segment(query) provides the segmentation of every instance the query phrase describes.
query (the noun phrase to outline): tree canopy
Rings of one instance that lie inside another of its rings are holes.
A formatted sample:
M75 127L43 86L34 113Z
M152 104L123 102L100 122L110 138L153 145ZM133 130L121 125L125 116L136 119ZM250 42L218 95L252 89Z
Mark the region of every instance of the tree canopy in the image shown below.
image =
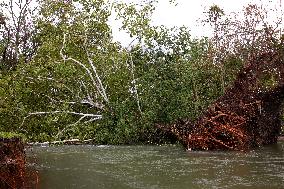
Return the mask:
M224 13L222 9L215 5L209 8L207 21L214 27L214 38L202 38L198 39L191 37L189 28L183 27L168 28L164 26L153 26L150 21L157 1L144 1L140 4L132 3L128 4L117 1L113 2L102 0L89 1L85 0L38 0L36 10L31 0L10 1L1 4L2 13L0 17L1 32L0 41L0 131L23 133L30 141L44 141L61 140L74 138L87 139L93 139L95 143L108 144L126 144L170 142L168 134L159 130L156 125L161 123L166 124L185 118L195 119L215 100L224 93L225 89L231 85L241 67L254 55L274 46L281 46L281 37L278 29L274 29L265 22L259 29L260 18L266 14L256 5L249 5L244 12L246 19L254 18L255 24L235 20ZM113 40L112 29L109 23L110 16L114 13L121 22L122 28L136 41L128 47L123 47L120 43ZM262 83L270 87L275 84L275 74L267 74Z

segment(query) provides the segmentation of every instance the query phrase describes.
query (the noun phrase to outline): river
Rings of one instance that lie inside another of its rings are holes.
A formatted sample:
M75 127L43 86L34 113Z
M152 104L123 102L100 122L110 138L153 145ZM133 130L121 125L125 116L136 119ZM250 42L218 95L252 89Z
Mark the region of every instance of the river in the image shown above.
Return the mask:
M28 163L29 168L36 169L39 173L39 188L44 189L196 189L225 188L242 189L247 188L254 189L278 189L284 188L284 142L282 141L277 144L263 147L247 152L186 152L179 146L95 146L91 145L73 146L61 146L31 147L26 150Z

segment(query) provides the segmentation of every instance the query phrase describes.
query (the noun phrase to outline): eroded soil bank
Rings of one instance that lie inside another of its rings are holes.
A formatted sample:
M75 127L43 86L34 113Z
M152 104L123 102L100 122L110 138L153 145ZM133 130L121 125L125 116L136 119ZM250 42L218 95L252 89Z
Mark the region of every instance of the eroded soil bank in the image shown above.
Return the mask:
M20 138L14 137L12 138L0 138L0 189L16 189L37 188L38 179L38 173L34 170L30 170L26 168L26 157L23 140Z
M25 158L24 145L21 139L19 138L0 138L0 188L6 189L7 188L23 188L24 184L25 166Z

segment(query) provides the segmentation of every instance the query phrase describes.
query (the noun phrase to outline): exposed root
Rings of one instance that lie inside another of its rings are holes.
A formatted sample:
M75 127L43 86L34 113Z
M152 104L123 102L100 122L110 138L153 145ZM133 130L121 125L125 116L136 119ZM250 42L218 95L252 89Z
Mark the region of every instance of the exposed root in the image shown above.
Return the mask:
M244 150L261 145L275 143L280 133L281 125L280 121L281 109L281 105L284 98L284 57L282 53L275 53L269 52L253 58L240 72L232 87L227 89L224 95L215 101L203 114L197 121L193 122L180 120L171 125L165 126L159 126L161 129L172 132L185 147L187 150ZM275 72L277 69L277 85L269 88L264 88L261 83L261 78L264 73Z

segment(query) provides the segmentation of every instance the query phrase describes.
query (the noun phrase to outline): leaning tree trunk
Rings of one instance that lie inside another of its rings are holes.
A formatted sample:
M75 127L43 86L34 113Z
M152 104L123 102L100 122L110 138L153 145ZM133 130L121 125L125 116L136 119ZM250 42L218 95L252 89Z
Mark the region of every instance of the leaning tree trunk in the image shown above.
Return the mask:
M224 95L219 98L194 122L187 120L181 120L168 126L159 127L171 131L188 150L243 150L262 145L276 143L281 129L281 123L280 119L281 113L281 105L284 98L284 59L283 52L279 51L276 53L274 52L264 53L250 60L239 73L231 88L227 88ZM277 84L268 89L263 87L261 83L261 79L264 74L269 72L277 76Z

